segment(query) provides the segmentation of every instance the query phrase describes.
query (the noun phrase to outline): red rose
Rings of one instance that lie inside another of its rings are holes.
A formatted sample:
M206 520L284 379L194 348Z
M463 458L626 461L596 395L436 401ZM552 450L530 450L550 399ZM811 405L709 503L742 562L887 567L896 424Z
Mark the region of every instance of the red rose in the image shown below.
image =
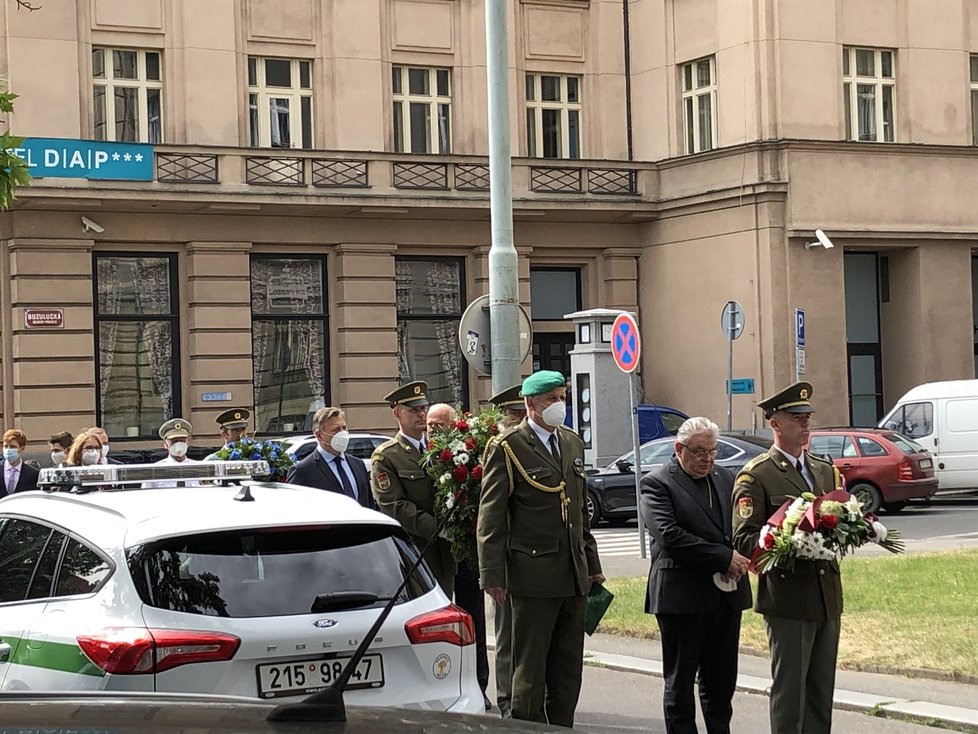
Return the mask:
M483 468L481 465L477 465L472 469L470 474L471 478L475 481L481 481L483 474Z
M822 515L819 519L819 524L822 528L830 531L835 529L839 523L839 518L832 515Z
M476 439L470 437L464 440L464 444L465 448L470 452L474 451L477 447L477 443Z
M499 427L497 424L493 424L490 429L491 434L496 436L499 432Z
M439 458L442 463L450 463L453 458L453 453L450 449L446 448L439 453Z
M467 432L469 429L469 424L464 420L459 420L455 422L455 426L459 431L463 432Z
M763 546L765 550L770 550L774 548L775 542L775 538L773 533L769 533L764 536L763 542Z
M460 484L465 482L468 477L469 473L467 466L463 465L459 465L455 467L452 473L453 478L456 482Z

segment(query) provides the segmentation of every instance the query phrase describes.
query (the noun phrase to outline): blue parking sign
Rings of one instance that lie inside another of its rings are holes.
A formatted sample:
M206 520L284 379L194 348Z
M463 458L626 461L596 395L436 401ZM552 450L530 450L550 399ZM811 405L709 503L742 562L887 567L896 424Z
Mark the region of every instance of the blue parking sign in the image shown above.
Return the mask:
M805 310L797 307L795 310L795 324L796 346L799 347L806 347L805 324Z

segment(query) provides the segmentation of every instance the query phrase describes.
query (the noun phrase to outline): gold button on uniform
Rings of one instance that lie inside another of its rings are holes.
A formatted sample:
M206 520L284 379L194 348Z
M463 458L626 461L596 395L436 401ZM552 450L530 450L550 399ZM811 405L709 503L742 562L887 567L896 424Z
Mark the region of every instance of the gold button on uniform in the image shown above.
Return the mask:
M824 569L820 569L819 572L820 575L825 575L825 571Z

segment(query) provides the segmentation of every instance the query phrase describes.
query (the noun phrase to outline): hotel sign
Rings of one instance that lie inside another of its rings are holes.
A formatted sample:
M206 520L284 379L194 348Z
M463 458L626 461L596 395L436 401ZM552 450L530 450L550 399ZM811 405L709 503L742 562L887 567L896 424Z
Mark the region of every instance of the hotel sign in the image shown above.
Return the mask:
M125 143L48 138L25 138L22 145L12 151L26 162L31 176L35 178L80 178L94 180L119 180L152 181L154 172L154 149L151 144Z
M64 328L64 312L62 308L24 308L24 321L25 329L59 329Z

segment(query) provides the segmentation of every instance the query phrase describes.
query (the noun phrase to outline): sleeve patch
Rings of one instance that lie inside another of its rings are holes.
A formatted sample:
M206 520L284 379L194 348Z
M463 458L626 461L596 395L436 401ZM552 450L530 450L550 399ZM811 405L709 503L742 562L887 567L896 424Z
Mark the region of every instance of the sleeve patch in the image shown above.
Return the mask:
M376 481L378 486L381 490L385 490L389 489L391 485L390 481L390 477L386 471L376 473Z
M749 519L753 514L753 498L745 496L739 498L737 502L737 509L738 517L743 520Z

